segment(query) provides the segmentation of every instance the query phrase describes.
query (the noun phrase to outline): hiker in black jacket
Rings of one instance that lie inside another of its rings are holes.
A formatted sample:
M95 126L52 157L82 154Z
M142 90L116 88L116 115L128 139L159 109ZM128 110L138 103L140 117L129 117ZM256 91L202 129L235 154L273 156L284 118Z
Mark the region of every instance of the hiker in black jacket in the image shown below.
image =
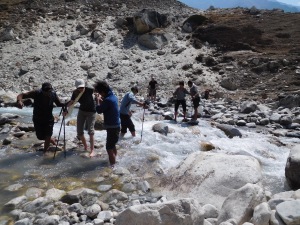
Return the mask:
M22 100L25 99L31 98L34 100L33 115L33 122L37 138L40 140L44 140L44 147L43 152L45 153L48 149L51 143L55 146L55 139L50 137L53 135L54 118L52 113L53 109L53 102L59 107L63 107L64 105L60 100L57 95L55 91L53 91L52 85L47 82L42 84L42 88L37 90L33 90L28 92L19 94L17 97L17 107L22 109L24 105Z

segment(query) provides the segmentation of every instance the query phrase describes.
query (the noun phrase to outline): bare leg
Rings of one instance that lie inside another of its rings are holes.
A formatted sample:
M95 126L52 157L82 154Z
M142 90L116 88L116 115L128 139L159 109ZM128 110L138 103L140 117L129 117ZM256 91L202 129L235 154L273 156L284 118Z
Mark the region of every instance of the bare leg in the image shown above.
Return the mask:
M114 149L111 149L107 150L108 156L109 156L109 160L111 167L115 167L114 166L116 162L116 159L117 151L114 147Z
M85 135L81 135L79 136L78 136L80 140L81 140L83 145L84 145L84 150L86 150L87 152L88 149L85 137L83 136Z
M51 137L52 136L48 136L45 138L44 147L43 153L45 154L45 153L48 149L50 145Z
M197 120L198 112L198 108L195 108L194 111L194 117L193 115L194 120Z
M54 138L50 138L50 143L54 145L58 144L57 143L56 139Z
M93 157L95 155L94 150L94 134L91 134L90 137L90 148L91 150L90 157Z

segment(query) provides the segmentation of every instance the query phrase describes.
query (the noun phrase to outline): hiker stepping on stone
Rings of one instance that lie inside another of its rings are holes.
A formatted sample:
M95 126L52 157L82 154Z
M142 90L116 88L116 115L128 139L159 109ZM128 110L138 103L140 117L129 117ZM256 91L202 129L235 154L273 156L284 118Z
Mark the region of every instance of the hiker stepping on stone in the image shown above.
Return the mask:
M184 81L180 81L179 83L179 87L177 88L173 94L174 98L176 99L175 104L175 115L174 120L177 121L178 109L180 105L182 105L183 111L183 122L185 122L187 121L186 116L186 99L185 101L186 94L190 94L184 86Z

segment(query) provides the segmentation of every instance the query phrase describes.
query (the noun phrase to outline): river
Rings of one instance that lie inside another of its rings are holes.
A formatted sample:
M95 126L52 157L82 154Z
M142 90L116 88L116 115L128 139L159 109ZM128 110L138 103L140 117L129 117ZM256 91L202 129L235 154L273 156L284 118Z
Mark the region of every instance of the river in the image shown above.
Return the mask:
M143 110L137 110L133 117L137 132L137 136L133 138L128 134L123 138L119 140L119 153L117 166L128 168L141 174L145 177L148 172L155 172L159 174L166 173L173 168L189 154L196 151L200 151L200 142L211 142L216 148L213 152L254 156L261 164L263 172L263 183L266 189L273 194L289 189L285 183L284 169L289 152L289 144L299 143L299 139L289 138L276 138L264 129L241 129L243 136L242 138L235 137L230 139L220 130L212 126L209 119L200 119L198 126L189 126L185 124L168 121L157 121L158 115L152 115L146 110L144 123L142 120ZM36 187L46 189L54 187L67 190L82 186L96 189L97 185L96 179L104 173L109 166L105 148L106 131L96 131L95 136L97 150L102 155L94 158L82 157L82 148L73 146L72 142L76 137L76 126L66 126L66 158L61 151L53 160L53 153L49 153L44 157L41 152L26 152L19 149L15 151L10 150L7 154L8 146L0 146L0 206L4 205L7 201L24 193L28 187ZM22 122L31 122L32 108L17 109L13 108L0 108L0 113L11 113L19 115ZM166 136L152 131L152 126L159 122L165 122L171 130L175 131ZM54 128L54 136L58 137L61 123L57 122ZM22 186L18 190L14 191L5 190L11 185ZM54 114L59 114L60 109L56 108ZM76 115L75 109L72 118ZM60 137L62 141L63 132Z

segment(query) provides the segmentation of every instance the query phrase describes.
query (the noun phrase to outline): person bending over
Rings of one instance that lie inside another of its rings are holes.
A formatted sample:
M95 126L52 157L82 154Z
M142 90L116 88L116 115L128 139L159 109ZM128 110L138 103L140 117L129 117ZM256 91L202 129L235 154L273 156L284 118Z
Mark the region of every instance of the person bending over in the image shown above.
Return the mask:
M32 98L34 101L33 112L33 116L32 118L37 138L40 140L44 140L44 147L43 152L45 153L48 149L51 143L55 146L55 139L51 137L53 133L54 120L53 113L53 102L59 107L63 107L66 105L61 102L56 93L53 89L51 84L48 82L42 83L42 88L38 90L32 90L28 92L19 94L17 97L17 107L22 109L24 105L22 101L24 99Z

